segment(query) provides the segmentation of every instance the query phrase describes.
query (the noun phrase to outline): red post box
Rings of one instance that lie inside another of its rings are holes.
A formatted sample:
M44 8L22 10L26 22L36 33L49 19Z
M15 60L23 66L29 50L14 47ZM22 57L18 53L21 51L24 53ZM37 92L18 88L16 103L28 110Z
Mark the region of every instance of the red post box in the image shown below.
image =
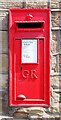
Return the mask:
M11 9L9 12L9 105L12 106L37 106L46 107L50 106L50 10L48 9Z

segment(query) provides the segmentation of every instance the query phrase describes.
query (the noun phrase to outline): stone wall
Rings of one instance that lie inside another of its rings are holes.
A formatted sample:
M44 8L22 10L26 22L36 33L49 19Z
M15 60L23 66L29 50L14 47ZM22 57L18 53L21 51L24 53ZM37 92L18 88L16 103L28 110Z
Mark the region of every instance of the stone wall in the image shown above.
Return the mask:
M0 119L3 120L18 120L16 119L20 118L20 120L32 120L30 119L37 120L52 120L61 120L61 0L50 0L52 1L46 0L25 0L27 1L19 0L0 0ZM10 108L8 103L9 99L8 94L9 93L8 90L9 84L8 86L9 80L9 76L8 78L9 69L8 71L9 65L8 59L9 55L8 53L9 49L9 45L8 47L9 41L9 32L8 28L9 24L9 9L16 8L21 9L19 8L24 9L24 7L29 9L30 8L34 9L35 8L48 8L49 6L51 13L51 30L50 41L51 45L50 52L50 82L50 106L49 108L35 107L26 107L28 108L22 107L12 107ZM26 3L23 2L25 1Z

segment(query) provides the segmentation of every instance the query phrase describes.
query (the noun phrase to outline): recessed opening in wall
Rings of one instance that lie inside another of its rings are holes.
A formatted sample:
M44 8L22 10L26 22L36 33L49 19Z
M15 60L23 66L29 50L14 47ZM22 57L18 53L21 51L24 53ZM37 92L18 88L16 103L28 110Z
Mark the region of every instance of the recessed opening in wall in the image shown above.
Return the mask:
M23 28L44 28L44 22L41 22L37 23L16 23L16 24L18 28L18 29Z

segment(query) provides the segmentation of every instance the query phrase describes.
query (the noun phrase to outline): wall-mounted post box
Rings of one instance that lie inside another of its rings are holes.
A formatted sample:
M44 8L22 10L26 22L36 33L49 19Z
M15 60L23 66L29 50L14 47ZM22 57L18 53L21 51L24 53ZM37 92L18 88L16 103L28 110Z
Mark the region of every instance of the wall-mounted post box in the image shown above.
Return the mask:
M37 106L48 107L50 104L50 59L49 61L50 57L50 13L49 9L11 9L9 12L9 105L12 106Z

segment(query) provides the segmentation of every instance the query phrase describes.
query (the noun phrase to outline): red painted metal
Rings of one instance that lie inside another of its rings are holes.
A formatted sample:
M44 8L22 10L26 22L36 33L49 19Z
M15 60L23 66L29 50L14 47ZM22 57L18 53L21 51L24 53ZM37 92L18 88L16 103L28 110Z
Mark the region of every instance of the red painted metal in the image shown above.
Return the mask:
M9 106L33 106L37 107L38 106L45 107L49 107L50 105L50 10L48 9L10 9L9 12ZM37 62L35 63L22 63L22 40L25 39L36 39L37 41ZM27 24L28 23L30 24Z

